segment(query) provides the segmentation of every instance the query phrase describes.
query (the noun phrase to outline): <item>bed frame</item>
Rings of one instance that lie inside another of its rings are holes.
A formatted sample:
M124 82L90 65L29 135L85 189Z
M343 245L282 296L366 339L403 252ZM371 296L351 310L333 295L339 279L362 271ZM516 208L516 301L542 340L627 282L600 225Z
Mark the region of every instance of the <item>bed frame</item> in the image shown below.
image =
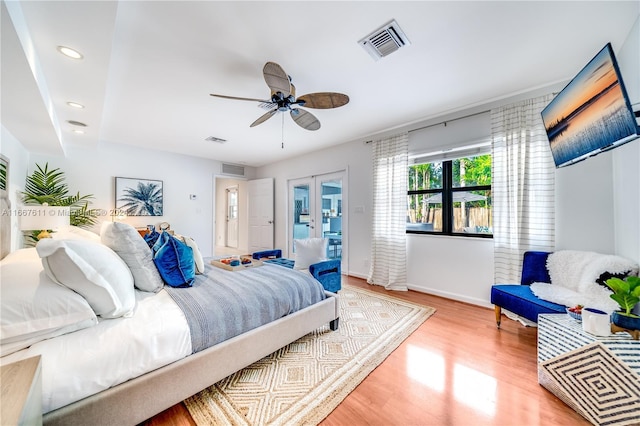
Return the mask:
M325 292L328 297L322 301L292 314L235 337L158 369L81 400L45 414L43 420L44 425L136 425L146 420L270 354L305 335L329 323L330 330L337 330L339 318L339 300L337 294Z

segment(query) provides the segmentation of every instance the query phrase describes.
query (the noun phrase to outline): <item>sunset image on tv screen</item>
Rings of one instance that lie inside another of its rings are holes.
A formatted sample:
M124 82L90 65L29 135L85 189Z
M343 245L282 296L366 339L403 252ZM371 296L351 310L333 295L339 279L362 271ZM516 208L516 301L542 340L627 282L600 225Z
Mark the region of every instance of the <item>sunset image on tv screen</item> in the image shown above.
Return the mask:
M610 46L608 45L599 52L542 112L542 116L555 163L559 166L571 161L580 159L637 133L637 125L628 105Z

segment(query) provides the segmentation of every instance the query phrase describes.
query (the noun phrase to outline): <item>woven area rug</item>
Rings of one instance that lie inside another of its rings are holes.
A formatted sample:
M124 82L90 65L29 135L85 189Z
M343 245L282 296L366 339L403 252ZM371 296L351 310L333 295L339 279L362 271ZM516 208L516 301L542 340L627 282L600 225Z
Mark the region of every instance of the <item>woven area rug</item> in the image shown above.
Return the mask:
M339 331L331 332L327 325L311 333L184 401L193 419L199 426L210 425L315 425L326 417L353 389L434 312L434 308L416 304L347 285L339 292L341 309Z

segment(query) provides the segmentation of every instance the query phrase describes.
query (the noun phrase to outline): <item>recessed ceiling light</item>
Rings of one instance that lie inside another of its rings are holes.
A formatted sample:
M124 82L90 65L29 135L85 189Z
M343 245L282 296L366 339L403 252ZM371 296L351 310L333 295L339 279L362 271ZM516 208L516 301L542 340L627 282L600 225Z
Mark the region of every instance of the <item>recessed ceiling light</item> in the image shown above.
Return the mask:
M81 104L76 102L74 102L70 101L66 104L74 108L83 109L84 107L85 106Z
M75 129L73 131L72 129L73 133L80 134L85 134L85 132L83 130Z
M87 127L88 126L84 123L77 121L72 120L68 120L67 123L71 124L71 125L83 127Z
M57 50L64 55L71 58L76 59L82 59L83 55L79 52L74 49L64 46L57 46Z

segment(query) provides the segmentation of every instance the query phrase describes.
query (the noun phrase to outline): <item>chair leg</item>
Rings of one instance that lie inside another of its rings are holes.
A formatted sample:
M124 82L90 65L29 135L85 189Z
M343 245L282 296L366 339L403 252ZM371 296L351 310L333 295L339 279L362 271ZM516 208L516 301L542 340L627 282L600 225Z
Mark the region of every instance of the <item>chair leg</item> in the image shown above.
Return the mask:
M496 305L494 305L495 316L498 330L500 328L501 320L501 307Z

